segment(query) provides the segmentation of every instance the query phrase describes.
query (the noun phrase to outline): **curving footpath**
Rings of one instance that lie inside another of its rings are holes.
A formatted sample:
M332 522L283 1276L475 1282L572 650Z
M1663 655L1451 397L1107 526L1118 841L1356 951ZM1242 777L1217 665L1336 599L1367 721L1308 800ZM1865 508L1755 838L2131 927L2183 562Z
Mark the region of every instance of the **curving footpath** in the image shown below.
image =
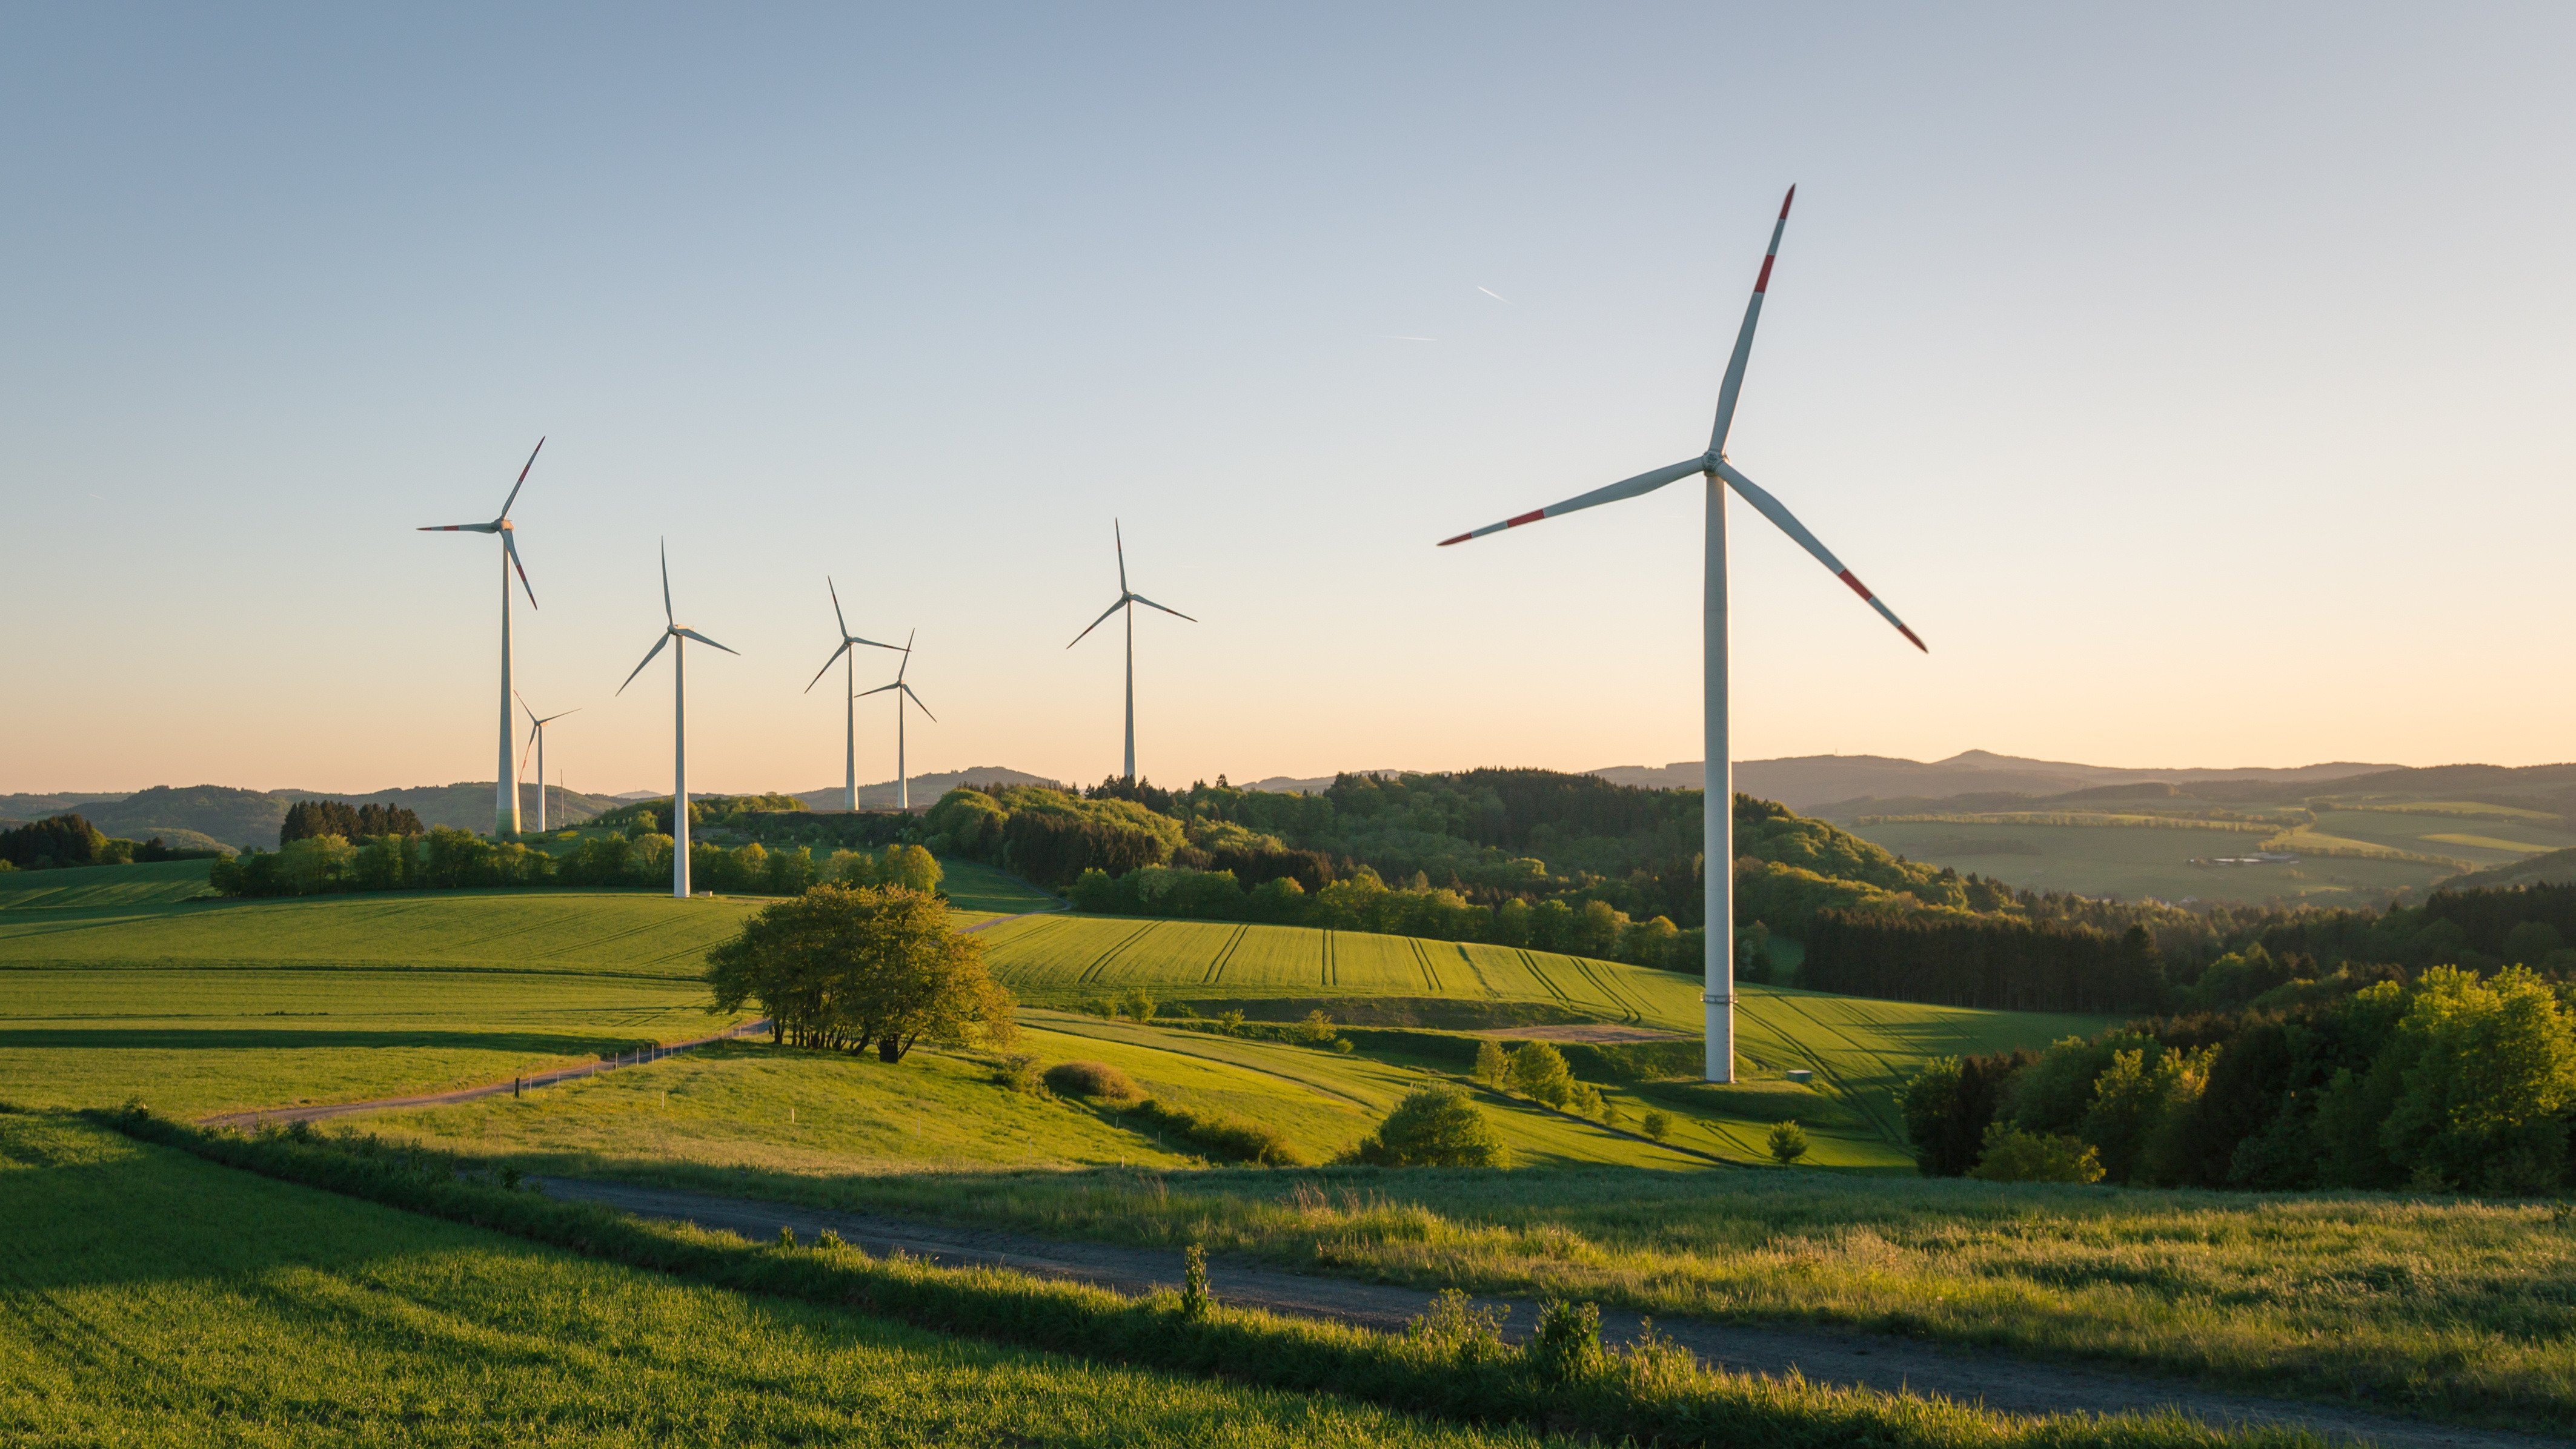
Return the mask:
M1654 1328L1717 1368L1778 1376L1797 1371L1814 1382L1943 1397L2010 1414L2151 1412L2171 1410L2216 1426L2294 1426L2332 1439L2406 1449L2535 1449L2567 1440L2389 1417L2341 1404L2256 1397L2164 1378L2016 1358L1896 1337L1805 1328L1657 1319ZM809 1241L827 1228L873 1255L901 1252L946 1266L987 1266L1089 1283L1132 1295L1179 1287L1183 1256L1175 1251L1078 1242L597 1180L543 1178L530 1180L550 1196L602 1204L641 1216L689 1222L763 1241L787 1226ZM1401 1331L1434 1297L1421 1289L1306 1275L1240 1261L1210 1260L1211 1287L1221 1300L1282 1314L1331 1319L1381 1331ZM1634 1312L1604 1308L1603 1335L1614 1342L1634 1338L1642 1321ZM1534 1301L1488 1298L1511 1309L1506 1335L1537 1318Z

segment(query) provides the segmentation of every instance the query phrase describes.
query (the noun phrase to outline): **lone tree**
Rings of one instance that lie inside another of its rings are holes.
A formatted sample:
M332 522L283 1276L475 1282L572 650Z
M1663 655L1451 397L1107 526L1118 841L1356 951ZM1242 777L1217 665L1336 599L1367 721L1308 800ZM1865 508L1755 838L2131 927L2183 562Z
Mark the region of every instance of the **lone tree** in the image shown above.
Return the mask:
M985 972L980 942L953 931L944 901L911 888L824 885L767 906L746 922L738 936L709 952L706 976L718 1011L730 1013L753 1001L771 1018L773 1041L859 1052L874 1044L883 1062L899 1062L918 1041L959 1045L973 1038L1000 1045L1012 1036L1015 999Z

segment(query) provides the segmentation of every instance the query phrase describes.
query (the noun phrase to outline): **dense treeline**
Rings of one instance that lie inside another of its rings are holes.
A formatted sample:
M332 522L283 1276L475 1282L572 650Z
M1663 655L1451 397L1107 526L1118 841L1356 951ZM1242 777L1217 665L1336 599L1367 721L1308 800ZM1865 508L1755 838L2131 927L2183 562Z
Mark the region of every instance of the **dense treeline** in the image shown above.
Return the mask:
M280 846L310 837L334 835L349 839L391 835L422 835L425 829L415 812L409 808L375 803L353 806L341 801L316 799L290 804L280 830Z
M599 887L668 887L672 873L673 837L656 833L586 837L564 854L439 826L419 835L383 835L355 841L334 834L301 838L274 852L253 852L215 863L209 882L221 895L272 897L366 891L544 886ZM923 892L937 891L942 874L935 858L919 845L890 845L877 852L841 850L819 859L807 847L772 851L756 841L734 848L692 841L690 867L693 889L722 893L796 895L823 882L855 886L899 885Z
M2318 968L2312 960L2276 958L2259 946L2223 958L2205 974L2204 996L2230 1009L2143 1021L2089 1040L2066 1039L2042 1053L1935 1061L1910 1086L1903 1102L1908 1131L1926 1174L2264 1189L2387 1188L2515 1193L2555 1190L2570 1180L2570 1110L2576 1110L2576 1020L2561 988L2520 964L2484 973L2444 964L2412 973L2398 966Z
M221 857L221 851L170 848L157 835L144 842L108 837L78 813L65 813L0 831L0 870L35 870Z
M2027 1011L2100 1013L2154 1011L2165 1004L2166 982L2150 933L2135 925L2116 937L2095 927L2016 917L1941 913L1902 914L1828 910L1817 914L1807 938L1799 982L1817 990L1951 1005Z

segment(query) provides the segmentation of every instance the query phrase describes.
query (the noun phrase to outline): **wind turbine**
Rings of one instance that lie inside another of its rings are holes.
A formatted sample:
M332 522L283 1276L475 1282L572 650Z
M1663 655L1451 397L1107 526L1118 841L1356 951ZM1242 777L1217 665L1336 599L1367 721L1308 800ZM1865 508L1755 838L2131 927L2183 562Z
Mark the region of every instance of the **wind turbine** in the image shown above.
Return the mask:
M1116 542L1121 592L1119 598L1068 645L1069 649L1114 613L1126 609L1126 662L1124 778L1132 784L1137 778L1134 719L1134 625L1133 605L1140 603L1190 622L1197 622L1194 618L1137 594L1129 588L1123 562L1123 536L1118 521L1113 519L1113 535Z
M808 693L828 669L831 662L846 662L845 693L855 689L855 646L863 645L891 650L898 647L850 635L838 600L836 587L827 575L827 586L830 590L842 641L806 689ZM858 791L855 770L855 693L851 693L845 702L845 810L855 812L858 808Z
M908 811L908 772L905 760L904 725L904 702L907 697L935 723L937 719L905 681L915 631L908 634L906 646L902 646L903 663L899 666L897 681L856 695L852 699L889 691L897 691L896 703L898 720L898 802L900 810Z
M496 775L496 834L519 832L520 822L518 794L508 745L513 732L510 710L513 697L511 658L511 605L507 582L515 568L533 609L537 606L515 549L514 526L507 516L545 439L541 437L509 494L499 515L491 522L423 527L415 531L464 531L499 534L504 545L502 578L500 728Z
M1597 505L1635 497L1695 474L1704 476L1706 489L1704 627L1704 846L1706 1079L1719 1083L1733 1082L1733 947L1731 763L1728 748L1728 697L1725 484L1829 569L1921 651L1929 648L1775 498L1733 467L1723 452L1761 309L1795 187L1784 200L1720 387L1711 441L1706 453L1440 542L1444 546Z
M537 717L521 695L518 703L532 721L529 747L523 747L518 763L519 773L523 773L527 762L528 748L534 748L538 767L539 791L537 814L537 830L541 835L547 831L546 784L543 732L546 725L571 713L579 712L578 708L543 717ZM514 783L518 776L514 773Z
M673 889L676 898L686 899L690 893L688 797L685 764L685 641L693 640L730 653L739 653L691 629L677 625L671 603L665 542L662 552L662 580L666 612L666 630L620 688L619 694L665 646L677 639L682 643L674 652L675 721L674 738L675 761L672 830L674 841Z

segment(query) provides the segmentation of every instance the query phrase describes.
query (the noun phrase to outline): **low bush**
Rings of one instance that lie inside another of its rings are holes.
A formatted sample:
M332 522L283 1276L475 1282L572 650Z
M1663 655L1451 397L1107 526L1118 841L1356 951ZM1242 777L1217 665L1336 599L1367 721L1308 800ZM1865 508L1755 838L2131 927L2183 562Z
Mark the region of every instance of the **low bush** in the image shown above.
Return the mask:
M1510 1154L1500 1137L1464 1089L1443 1083L1415 1089L1391 1110L1377 1132L1363 1139L1353 1150L1354 1161L1389 1167L1428 1166L1508 1167Z
M1144 1094L1134 1081L1118 1068L1102 1062L1082 1060L1059 1063L1046 1069L1042 1078L1047 1087L1060 1095L1128 1101L1142 1098Z
M2105 1174L2095 1147L2071 1136L2023 1131L1995 1123L1987 1129L1981 1162L1966 1175L1985 1181L2091 1183L2100 1181Z

